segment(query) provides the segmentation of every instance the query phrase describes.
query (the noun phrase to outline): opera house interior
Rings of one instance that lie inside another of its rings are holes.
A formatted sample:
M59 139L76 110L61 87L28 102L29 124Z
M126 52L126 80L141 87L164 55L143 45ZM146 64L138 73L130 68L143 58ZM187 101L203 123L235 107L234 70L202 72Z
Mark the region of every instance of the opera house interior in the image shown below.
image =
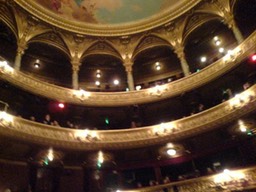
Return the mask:
M256 192L256 21L256 0L13 0L0 0L0 192L213 192L217 191L234 192Z

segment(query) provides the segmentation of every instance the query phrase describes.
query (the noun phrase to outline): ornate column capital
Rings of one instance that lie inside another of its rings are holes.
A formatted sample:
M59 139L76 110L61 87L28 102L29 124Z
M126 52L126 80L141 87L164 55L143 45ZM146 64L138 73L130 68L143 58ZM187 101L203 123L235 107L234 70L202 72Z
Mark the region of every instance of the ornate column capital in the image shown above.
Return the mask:
M181 59L185 58L184 49L184 48L180 43L176 43L174 47L174 51L177 55L179 59Z
M130 63L126 64L124 64L125 69L127 73L131 73L132 71L132 64Z
M73 72L78 72L81 65L81 63L79 59L75 58L71 60L71 63Z
M126 72L132 72L132 67L134 63L132 59L128 56L127 55L123 61L123 65L125 68Z
M20 40L17 44L17 54L22 55L24 54L26 49L28 48L27 43L28 42L24 40Z

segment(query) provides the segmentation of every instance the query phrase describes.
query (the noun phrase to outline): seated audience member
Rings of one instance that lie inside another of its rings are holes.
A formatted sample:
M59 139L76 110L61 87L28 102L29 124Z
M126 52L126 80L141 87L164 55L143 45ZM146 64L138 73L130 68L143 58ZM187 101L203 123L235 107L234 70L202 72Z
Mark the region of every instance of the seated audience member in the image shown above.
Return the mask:
M170 180L168 176L166 176L163 181L164 184L169 183L170 183Z
M60 127L59 123L57 122L59 121L54 120L51 125L55 126Z
M30 116L29 120L30 119L32 121L36 121L36 120L34 116Z
M51 118L49 114L46 114L44 119L43 122L44 124L51 125L52 123L51 122Z

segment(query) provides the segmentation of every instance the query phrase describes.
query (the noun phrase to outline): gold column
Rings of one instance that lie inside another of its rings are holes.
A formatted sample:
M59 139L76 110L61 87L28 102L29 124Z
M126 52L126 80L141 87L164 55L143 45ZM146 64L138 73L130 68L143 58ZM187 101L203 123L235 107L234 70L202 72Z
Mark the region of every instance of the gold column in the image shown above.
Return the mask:
M233 17L234 16L230 16L225 22L227 25L232 31L238 43L238 44L242 43L244 39L242 34L237 26L235 21Z
M25 42L21 43L18 43L16 56L15 59L14 65L14 69L19 70L20 70L21 65L21 61L23 54L24 56L25 51L27 48L27 46Z
M177 55L180 61L183 73L184 73L184 76L186 76L190 75L189 66L186 60L184 51L184 47L178 44L177 43L175 47L174 45L174 51Z
M126 63L124 64L127 75L127 80L129 91L134 91L134 81L132 73L132 63Z
M73 69L72 78L72 85L73 89L78 89L79 87L79 79L78 74L81 63L78 61L73 61L71 62L72 66L72 71Z

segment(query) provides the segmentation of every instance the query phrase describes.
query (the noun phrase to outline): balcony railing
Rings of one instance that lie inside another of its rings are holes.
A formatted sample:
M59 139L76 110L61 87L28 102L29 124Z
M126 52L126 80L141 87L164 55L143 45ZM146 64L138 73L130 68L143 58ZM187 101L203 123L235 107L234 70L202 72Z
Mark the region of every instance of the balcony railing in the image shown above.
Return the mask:
M77 90L69 89L44 82L36 78L34 78L12 68L8 65L4 65L1 61L0 66L0 78L4 79L15 85L16 85L30 92L49 98L69 103L90 106L121 106L139 104L158 101L175 96L194 89L207 83L215 79L224 74L236 66L250 54L255 52L256 44L255 45L256 37L256 30L241 44L234 49L231 53L226 55L222 58L199 72L193 74L189 76L173 82L155 87L137 91L123 92L89 92L82 90Z
M73 149L81 149L86 150L132 148L177 141L178 140L223 126L229 122L235 121L244 115L248 114L256 109L256 85L253 86L231 99L216 106L202 112L177 120L156 125L133 129L111 130L106 131L94 130L78 130L56 127L30 121L10 115L3 111L0 114L0 134L5 136L23 140L27 142L38 143L55 147L59 147Z
M167 184L159 185L151 187L148 187L131 190L118 190L121 192L176 192L174 191L183 192L215 192L219 191L228 192L242 191L249 190L256 191L256 167L250 167L250 168L235 170L225 170L221 173L209 176L201 177L183 181L174 182Z

